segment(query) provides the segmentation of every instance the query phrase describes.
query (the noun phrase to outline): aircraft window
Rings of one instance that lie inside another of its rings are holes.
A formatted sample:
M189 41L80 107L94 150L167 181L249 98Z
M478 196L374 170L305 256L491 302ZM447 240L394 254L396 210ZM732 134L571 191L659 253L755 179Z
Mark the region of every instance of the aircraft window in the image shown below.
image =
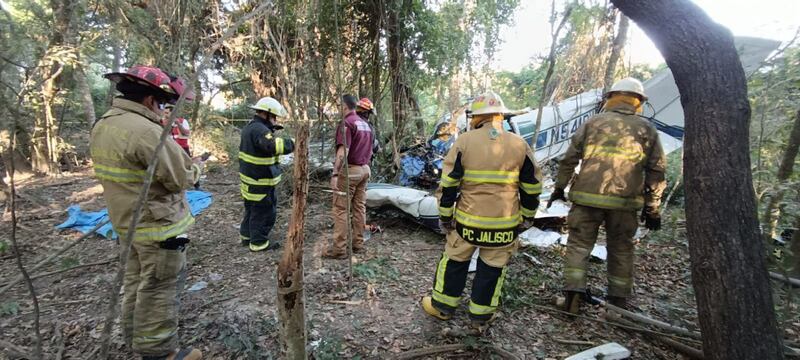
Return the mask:
M504 130L508 131L512 131L512 127L511 126L510 121L505 121L504 120L503 125Z

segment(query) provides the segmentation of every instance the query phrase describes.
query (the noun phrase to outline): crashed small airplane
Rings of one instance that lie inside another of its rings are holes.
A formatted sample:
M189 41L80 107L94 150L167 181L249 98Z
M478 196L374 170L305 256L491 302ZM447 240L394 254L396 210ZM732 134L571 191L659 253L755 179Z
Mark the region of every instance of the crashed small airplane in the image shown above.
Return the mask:
M554 105L546 106L542 109L542 122L539 134L535 134L537 110L516 112L506 116L505 128L523 137L535 151L536 160L540 163L557 160L566 152L570 139L580 126L598 111L602 96L601 89L594 89L566 99ZM469 130L465 107L443 117L436 125L435 132L425 146L419 146L406 153L401 160L401 185L432 189L440 177L441 161L459 134ZM665 152L669 153L681 148L684 131L684 115L677 86L670 70L666 68L643 83L645 90L649 97L642 115L656 126ZM420 190L382 184L370 184L367 192L368 206L392 204L412 216L420 223L438 231L437 223L438 215L435 199ZM750 74L758 70L765 59L781 45L779 41L748 37L736 37L735 41L745 73ZM536 217L565 217L565 212L546 212L540 208Z

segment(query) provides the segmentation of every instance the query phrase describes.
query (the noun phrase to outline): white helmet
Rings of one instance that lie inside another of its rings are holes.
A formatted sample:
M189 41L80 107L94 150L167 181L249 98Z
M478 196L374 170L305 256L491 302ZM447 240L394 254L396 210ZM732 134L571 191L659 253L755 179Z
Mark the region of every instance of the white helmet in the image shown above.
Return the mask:
M249 106L251 109L263 111L268 112L278 117L284 117L288 115L288 113L284 107L275 99L271 97L265 97L258 100L256 104Z
M628 77L618 81L611 88L605 95L606 96L612 93L617 92L626 92L635 94L640 96L643 101L646 101L648 98L644 91L643 84L637 79L632 77Z
M474 99L470 108L472 115L493 114L504 114L508 112L508 110L505 106L503 101L500 96L492 91L488 91Z

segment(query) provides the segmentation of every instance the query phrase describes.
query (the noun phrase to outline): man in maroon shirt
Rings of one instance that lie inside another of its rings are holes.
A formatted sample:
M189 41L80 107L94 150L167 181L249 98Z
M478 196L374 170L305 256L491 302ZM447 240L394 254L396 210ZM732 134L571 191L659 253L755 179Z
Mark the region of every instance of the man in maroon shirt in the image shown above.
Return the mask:
M374 136L370 126L355 112L359 100L350 94L342 97L343 105L344 119L337 128L336 135L336 151L331 187L334 193L333 198L334 235L333 244L325 254L326 257L342 259L347 257L347 203L350 202L353 249L357 253L363 250L363 232L365 227L366 197L366 188L370 175L369 163L372 156L372 145ZM345 173L349 174L349 179L345 177Z

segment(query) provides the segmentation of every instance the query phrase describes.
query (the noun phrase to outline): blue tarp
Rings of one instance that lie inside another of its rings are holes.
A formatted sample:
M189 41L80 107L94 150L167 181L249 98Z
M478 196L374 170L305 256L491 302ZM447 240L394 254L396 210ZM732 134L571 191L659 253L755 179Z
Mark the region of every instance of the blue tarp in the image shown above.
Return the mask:
M422 174L425 166L425 161L420 157L411 155L407 155L402 157L401 161L401 165L400 184L406 186L410 186L414 184L414 179Z
M64 222L56 226L57 229L66 229L71 228L85 234L91 230L98 224L108 219L108 210L104 209L100 211L92 212L86 212L81 210L79 205L72 205L67 209L68 215L68 219ZM195 216L210 206L213 201L211 193L202 191L187 191L186 195L192 215ZM96 230L96 233L104 237L111 239L115 239L119 236L113 229L111 224L109 223Z

